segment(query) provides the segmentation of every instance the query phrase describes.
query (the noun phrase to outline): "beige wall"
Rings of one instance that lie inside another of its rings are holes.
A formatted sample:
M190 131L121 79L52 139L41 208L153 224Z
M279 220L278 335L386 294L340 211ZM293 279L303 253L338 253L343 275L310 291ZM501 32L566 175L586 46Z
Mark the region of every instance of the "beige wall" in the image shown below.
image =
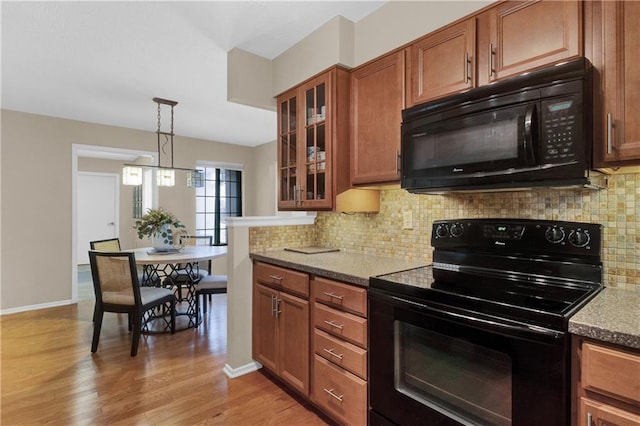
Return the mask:
M276 214L277 208L277 145L274 140L273 142L265 144L255 147L253 151L254 165L253 175L254 179L253 186L255 189L253 196L255 203L255 207L252 213L257 216L272 216Z
M338 64L351 68L375 58L484 7L492 1L390 1L368 16L355 23L342 17L337 17L331 20L273 60L273 96L281 93L331 66Z
M273 94L277 95L283 92L325 69L337 64L341 64L348 67L353 67L354 46L353 41L354 36L353 23L342 16L337 16L309 35L273 60Z
M233 102L273 111L276 111L276 102L273 97L272 88L273 73L272 70L272 61L240 49L234 48L227 53L227 100Z
M1 218L2 239L1 243L0 306L2 310L41 304L62 303L72 298L72 144L101 146L148 151L155 151L155 133L130 129L41 116L12 111L2 110L1 125L1 191L2 195ZM254 183L252 148L176 136L174 162L177 167L194 167L196 160L243 164L245 172L245 215L254 215L255 203L251 194L255 192ZM162 188L159 192L160 205L176 214L189 227L194 227L194 204L193 190L179 184L172 188Z

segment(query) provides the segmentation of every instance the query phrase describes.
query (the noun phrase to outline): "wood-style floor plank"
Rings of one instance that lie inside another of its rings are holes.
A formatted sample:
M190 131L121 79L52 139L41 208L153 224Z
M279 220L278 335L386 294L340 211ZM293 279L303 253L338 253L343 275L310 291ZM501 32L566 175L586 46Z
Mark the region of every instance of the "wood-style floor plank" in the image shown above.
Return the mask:
M295 395L276 384L259 371L234 379L227 378L222 372L226 359L226 295L214 295L212 305L199 328L163 335L142 336L137 357L130 357L131 335L127 328L127 315L105 313L98 353L90 353L93 324L91 320L93 301L82 301L78 304L8 315L0 317L0 422L3 426L43 424L88 425L186 425L190 424L223 425L326 425L328 420Z

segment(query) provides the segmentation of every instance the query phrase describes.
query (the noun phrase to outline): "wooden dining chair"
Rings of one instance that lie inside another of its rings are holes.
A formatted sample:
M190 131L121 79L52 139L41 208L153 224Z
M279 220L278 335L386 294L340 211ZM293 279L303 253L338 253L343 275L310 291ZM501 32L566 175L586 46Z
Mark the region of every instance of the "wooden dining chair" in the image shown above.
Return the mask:
M113 252L122 251L121 247L120 242L118 237L109 239L90 241L91 250L100 251ZM146 285L157 286L161 283L158 278L150 279L144 276L144 272L142 268L138 268L137 272L139 281L142 285L145 278L148 282L147 281Z
M104 312L125 313L129 314L129 330L133 329L131 356L136 356L141 333L143 317L146 312L152 309L159 308L169 311L170 317L168 324L173 335L175 331L175 315L176 297L170 289L158 287L141 287L138 278L134 252L109 252L89 251L89 256L96 300L94 319L94 327L91 351L93 353L97 351Z
M227 293L227 285L228 279L227 275L209 275L204 277L195 285L196 309L197 315L200 315L200 298L202 295L203 309L204 313L207 313L207 303L204 296L209 296L209 303L211 303L211 295Z
M114 252L121 251L121 247L120 243L119 238L112 238L110 239L98 240L90 241L91 250L100 251L105 251Z

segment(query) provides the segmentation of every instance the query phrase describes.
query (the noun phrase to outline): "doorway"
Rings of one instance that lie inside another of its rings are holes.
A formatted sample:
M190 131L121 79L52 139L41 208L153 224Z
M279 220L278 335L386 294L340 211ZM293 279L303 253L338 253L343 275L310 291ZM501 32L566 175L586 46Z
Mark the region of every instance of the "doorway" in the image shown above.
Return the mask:
M78 172L77 179L77 239L76 243L78 248L77 259L77 265L85 265L89 263L88 252L90 245L90 241L114 238L118 237L119 221L119 194L118 175L114 174L83 172Z

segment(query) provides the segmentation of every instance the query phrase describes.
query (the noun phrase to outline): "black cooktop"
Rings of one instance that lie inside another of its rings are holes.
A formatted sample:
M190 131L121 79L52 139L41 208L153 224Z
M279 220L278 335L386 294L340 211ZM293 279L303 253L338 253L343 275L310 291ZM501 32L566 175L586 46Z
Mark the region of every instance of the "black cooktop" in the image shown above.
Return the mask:
M442 308L451 307L566 331L568 319L602 288L602 266L600 260L600 225L589 224L508 219L465 219L434 222L431 242L434 247L433 265L370 278L370 289L422 302L427 301Z

